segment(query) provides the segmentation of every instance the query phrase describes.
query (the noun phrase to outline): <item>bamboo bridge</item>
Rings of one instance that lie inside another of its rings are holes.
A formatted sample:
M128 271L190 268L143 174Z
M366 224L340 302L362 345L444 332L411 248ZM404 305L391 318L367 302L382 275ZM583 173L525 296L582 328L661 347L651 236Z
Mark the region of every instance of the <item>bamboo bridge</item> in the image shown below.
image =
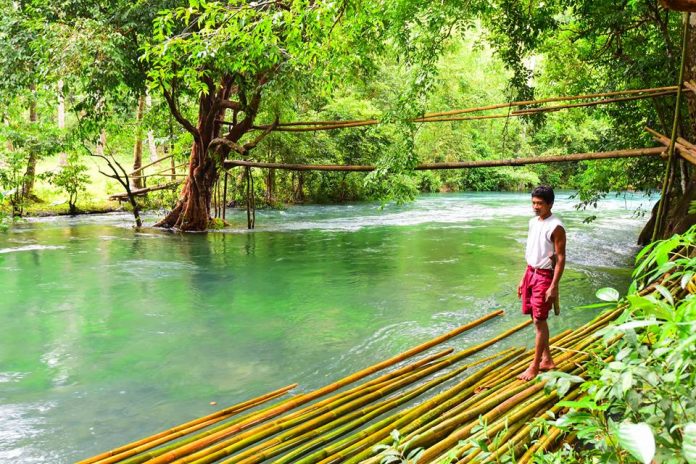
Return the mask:
M535 100L511 102L429 113L410 121L416 123L451 122L518 117L558 111L571 108L588 107L676 95L678 102L683 92L696 93L696 81L685 81L682 86L672 86L643 89L623 90L600 93L553 97ZM586 161L619 158L659 156L670 161L673 152L689 163L696 166L696 146L681 137L669 137L647 127L646 129L660 146L587 153L580 153L552 156L521 157L517 158L418 164L412 169L421 170L465 169ZM247 222L249 230L255 228L255 202L253 196L253 183L252 168L304 171L363 172L373 171L377 167L370 165L331 165L272 163L239 159L223 161L225 172L224 192L217 200L227 205L227 171L237 168L245 169ZM254 126L254 130L289 132L307 132L344 129L370 126L382 123L379 119L362 119L364 120L279 122L269 125ZM131 196L142 196L154 191L177 188L189 174L176 172L175 168L185 167L186 163L171 168L171 172L163 170L147 175L142 172L146 169L174 156L169 155L128 173L126 177L144 179L170 177L168 182L129 191ZM111 200L127 201L129 192L109 196ZM507 108L506 113L482 114L472 114ZM225 206L216 209L225 220ZM571 101L575 103L552 104ZM231 123L219 121L223 125Z
M533 350L517 347L496 351L498 342L530 325L531 321L526 321L480 344L457 351L442 345L465 332L493 322L504 313L498 310L420 345L312 391L283 398L297 387L295 383L82 461L78 464L123 464L204 463L249 464L267 462L282 464L379 463L389 453L413 460L417 453L419 464L450 462L491 463L510 458L519 463L530 463L535 453L554 449L577 440L551 425L545 433L539 425L541 419L559 418L569 410L559 401L578 400L584 395L578 385L591 360L611 361L609 350L619 337L604 342L598 332L617 318L626 307L618 306L576 329L563 331L551 339L551 349L559 372L570 375L555 384L543 376L532 382L524 382L517 378L528 366L534 355ZM677 298L683 298L686 292L675 282L669 282L663 277L639 293L654 293L658 284L664 285Z

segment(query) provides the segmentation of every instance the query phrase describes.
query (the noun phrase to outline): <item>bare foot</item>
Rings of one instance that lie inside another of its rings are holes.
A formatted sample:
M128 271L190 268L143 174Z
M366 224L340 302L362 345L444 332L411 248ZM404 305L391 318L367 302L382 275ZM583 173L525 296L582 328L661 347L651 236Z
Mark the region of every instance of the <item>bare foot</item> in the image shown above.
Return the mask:
M518 379L525 381L529 381L533 379L538 375L539 371L539 369L532 365L530 365L528 369L519 376L518 375Z
M548 360L542 360L539 367L539 370L544 372L556 369L556 367L557 367L552 359Z

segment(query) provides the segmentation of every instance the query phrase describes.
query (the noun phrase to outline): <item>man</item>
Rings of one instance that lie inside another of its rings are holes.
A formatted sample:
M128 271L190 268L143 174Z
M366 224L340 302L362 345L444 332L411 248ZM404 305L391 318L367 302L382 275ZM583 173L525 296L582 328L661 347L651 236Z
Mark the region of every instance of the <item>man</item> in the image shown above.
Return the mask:
M522 312L531 316L534 322L536 333L534 359L526 371L518 377L526 381L534 379L540 371L552 370L556 367L550 352L549 343L549 332L547 320L552 304L557 304L559 282L564 271L565 261L566 234L563 222L551 212L554 201L554 191L548 186L539 186L532 191L532 205L535 215L529 222L529 229L525 255L528 266L518 288L518 296L522 301Z

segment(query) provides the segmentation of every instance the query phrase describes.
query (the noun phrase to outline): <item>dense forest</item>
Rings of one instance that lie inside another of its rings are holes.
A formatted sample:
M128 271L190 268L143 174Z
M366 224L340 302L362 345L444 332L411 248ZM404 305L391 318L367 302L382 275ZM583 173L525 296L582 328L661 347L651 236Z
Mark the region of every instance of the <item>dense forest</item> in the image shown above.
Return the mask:
M119 206L105 197L160 184L169 187L135 198L126 207L170 209L158 225L186 230L205 230L222 204L221 188L226 185L225 203L244 206L248 180L256 206L365 200L407 201L420 192L476 190L523 190L540 183L577 191L578 207L596 207L604 195L627 190L659 192L665 168L662 160L637 158L515 167L413 172L416 163L546 156L656 146L645 125L670 136L675 103L675 93L602 105L574 107L519 116L434 123L412 121L425 113L558 96L673 86L679 81L683 16L663 8L657 0L622 2L556 0L539 4L524 1L362 2L265 1L259 2L60 2L7 1L2 8L0 66L3 71L0 181L5 219L28 214L108 210ZM225 158L288 163L377 165L372 174L292 172L269 169L222 170ZM278 122L351 120L375 117L381 124L324 131L276 131ZM673 170L673 206L683 218L693 189L688 164L679 159ZM693 140L696 97L687 90L678 129L686 139ZM685 30L685 81L695 78L694 21ZM164 157L146 176L138 169Z

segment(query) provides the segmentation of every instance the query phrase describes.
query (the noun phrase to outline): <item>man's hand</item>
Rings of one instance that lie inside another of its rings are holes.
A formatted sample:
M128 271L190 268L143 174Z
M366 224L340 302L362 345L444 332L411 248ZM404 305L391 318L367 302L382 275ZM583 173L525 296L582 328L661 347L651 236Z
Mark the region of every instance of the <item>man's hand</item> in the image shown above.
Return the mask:
M523 277L517 287L517 291L518 299L521 299L524 282L524 277Z
M546 291L545 300L545 301L549 301L554 302L555 300L558 296L558 287L557 285L553 285Z

